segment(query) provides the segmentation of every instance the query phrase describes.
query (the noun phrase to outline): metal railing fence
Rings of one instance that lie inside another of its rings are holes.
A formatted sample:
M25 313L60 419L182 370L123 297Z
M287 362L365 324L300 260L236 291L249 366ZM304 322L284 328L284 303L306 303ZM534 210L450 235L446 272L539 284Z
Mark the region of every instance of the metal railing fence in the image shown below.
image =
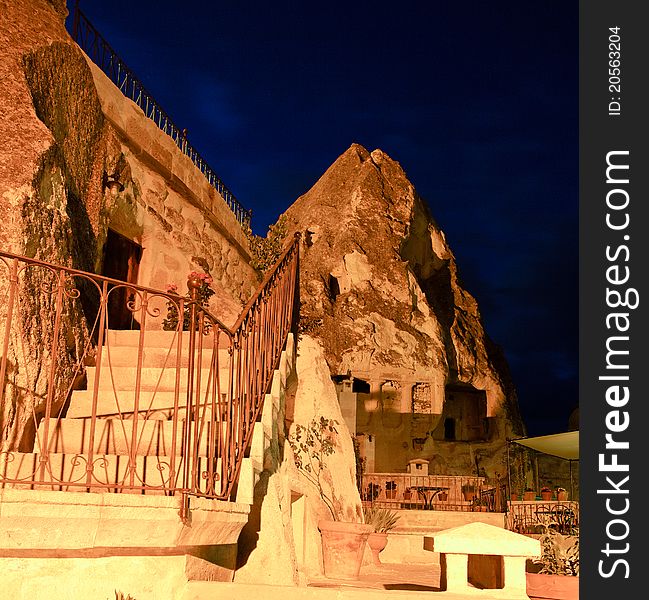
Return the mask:
M565 535L578 535L580 518L579 503L575 501L509 501L507 520L507 529L523 534L543 534L547 528L551 528Z
M424 475L405 473L364 473L361 480L361 497L362 501L373 506L396 509L470 511L506 512L506 488L502 479L493 481L483 477L468 476Z
M72 35L77 44L90 58L111 80L125 96L137 104L148 118L154 122L164 133L171 137L180 150L188 156L205 177L211 186L217 190L242 226L250 225L252 213L241 204L206 161L188 141L184 130L178 127L161 107L136 76L120 58L110 45L90 22L75 3L72 26Z
M16 410L31 411L30 421L36 436L33 447L18 453L17 440L7 440L0 452L0 485L35 489L172 494L194 495L226 500L233 497L241 467L272 378L293 323L298 266L299 245L297 236L267 275L232 329L227 327L197 301L201 280L195 277L188 281L189 297L126 283L0 251L0 425L5 433ZM120 295L126 302L136 329L119 333L112 330L114 299ZM172 315L185 315L171 331L162 331L163 319ZM83 391L77 383L84 378L88 381ZM77 418L65 418L75 409ZM78 323L88 322L86 332Z

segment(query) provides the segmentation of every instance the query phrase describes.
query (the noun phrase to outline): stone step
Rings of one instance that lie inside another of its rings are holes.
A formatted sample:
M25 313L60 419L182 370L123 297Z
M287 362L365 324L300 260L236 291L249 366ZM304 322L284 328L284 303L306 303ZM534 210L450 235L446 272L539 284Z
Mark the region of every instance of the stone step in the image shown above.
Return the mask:
M171 419L176 409L181 419L186 412L186 390L179 390L178 394L172 391L162 391L140 390L138 405L138 413L144 418L166 420ZM131 415L135 410L135 390L103 390L99 389L97 397L96 416L108 416ZM69 408L65 416L69 418L83 418L92 416L93 389L73 391ZM194 407L197 403L201 406L206 403L205 394L198 401L194 400ZM211 412L211 399L207 399L207 411Z
M106 346L102 348L101 361L102 367L112 366L117 367L125 366L136 367L138 363L138 346ZM142 356L142 367L175 368L177 363L177 348L157 348L148 346L143 349ZM199 362L203 368L209 368L215 358L212 348L204 349L199 358L195 358L195 365ZM227 348L220 348L218 352L219 368L228 368L230 356ZM182 351L180 359L180 368L186 368L189 361L188 351Z
M99 374L99 390L135 390L138 372L137 367L121 366L112 366L108 368L101 367ZM157 390L162 391L174 391L176 387L176 368L171 366L167 368L151 367L141 368L140 389L151 391ZM201 384L201 390L208 390L210 371L209 367L194 370L194 379L195 383L200 370ZM93 390L98 367L88 366L86 370L87 382L87 390ZM225 390L228 383L229 373L229 368L220 368L219 373L220 389ZM180 369L179 390L186 390L188 382L188 369Z
M66 454L86 453L90 452L91 419L49 419L48 443L45 442L45 419L40 423L35 440L34 453L40 453L43 446L50 452ZM178 421L175 426L173 421L151 420L138 420L136 425L135 454L145 456L168 456L182 454L184 421ZM94 454L128 455L133 444L134 420L96 419L93 449ZM210 431L216 425L212 422L207 421L199 431L200 440L198 452L200 456L207 456ZM225 434L225 424L221 422L221 435ZM194 437L194 428L192 427L192 440Z
M143 346L149 348L175 348L178 343L177 333L172 331L154 330L144 330L144 337ZM139 346L140 342L140 330L115 330L109 329L106 333L106 344L110 346ZM203 348L212 348L214 344L214 333L207 334L209 335L204 335L202 344ZM221 333L218 340L220 348L226 348L230 346L230 339L226 334ZM183 348L188 348L189 344L189 332L182 332L182 336L181 343ZM198 345L198 334L195 341Z

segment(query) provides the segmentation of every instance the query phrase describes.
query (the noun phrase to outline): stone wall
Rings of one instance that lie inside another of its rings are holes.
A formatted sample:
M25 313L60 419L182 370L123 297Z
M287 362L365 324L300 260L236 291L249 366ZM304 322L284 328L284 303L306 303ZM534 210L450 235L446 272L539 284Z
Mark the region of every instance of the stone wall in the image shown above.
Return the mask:
M237 220L218 192L208 182L187 156L182 153L171 138L160 131L133 102L125 98L97 66L87 60L110 131L106 162L108 174L116 174L124 189L108 199L106 225L144 247L140 269L140 283L164 290L168 284L176 284L181 292L185 291L187 274L194 269L207 272L214 278L217 291L213 304L215 309L220 311L233 322L258 282L256 274L250 265L250 253L247 240Z

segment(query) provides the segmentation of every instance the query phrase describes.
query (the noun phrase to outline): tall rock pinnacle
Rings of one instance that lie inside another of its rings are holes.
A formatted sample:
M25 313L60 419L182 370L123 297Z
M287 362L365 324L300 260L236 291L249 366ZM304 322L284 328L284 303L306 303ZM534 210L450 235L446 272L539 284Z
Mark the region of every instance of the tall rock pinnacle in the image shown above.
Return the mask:
M302 328L322 342L332 376L350 376L370 382L396 382L398 387L425 384L429 390L424 410L432 415L441 415L449 390L456 386L483 392L486 397L486 416L493 419L491 439L524 433L516 397L503 356L485 334L476 300L459 283L455 258L441 231L399 164L380 150L369 151L354 143L333 164L307 193L300 197L285 213L289 231L302 231L304 243L301 268ZM411 400L401 400L401 412L421 410L414 393Z

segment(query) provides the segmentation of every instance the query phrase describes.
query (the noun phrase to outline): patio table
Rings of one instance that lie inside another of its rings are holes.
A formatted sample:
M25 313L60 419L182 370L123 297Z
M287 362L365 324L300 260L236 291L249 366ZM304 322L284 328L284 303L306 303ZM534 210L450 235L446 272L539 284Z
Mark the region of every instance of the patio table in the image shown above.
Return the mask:
M423 499L424 505L424 510L432 510L433 508L432 504L435 497L443 491L447 491L451 488L442 486L411 486L409 489L412 491L416 491L419 496Z

